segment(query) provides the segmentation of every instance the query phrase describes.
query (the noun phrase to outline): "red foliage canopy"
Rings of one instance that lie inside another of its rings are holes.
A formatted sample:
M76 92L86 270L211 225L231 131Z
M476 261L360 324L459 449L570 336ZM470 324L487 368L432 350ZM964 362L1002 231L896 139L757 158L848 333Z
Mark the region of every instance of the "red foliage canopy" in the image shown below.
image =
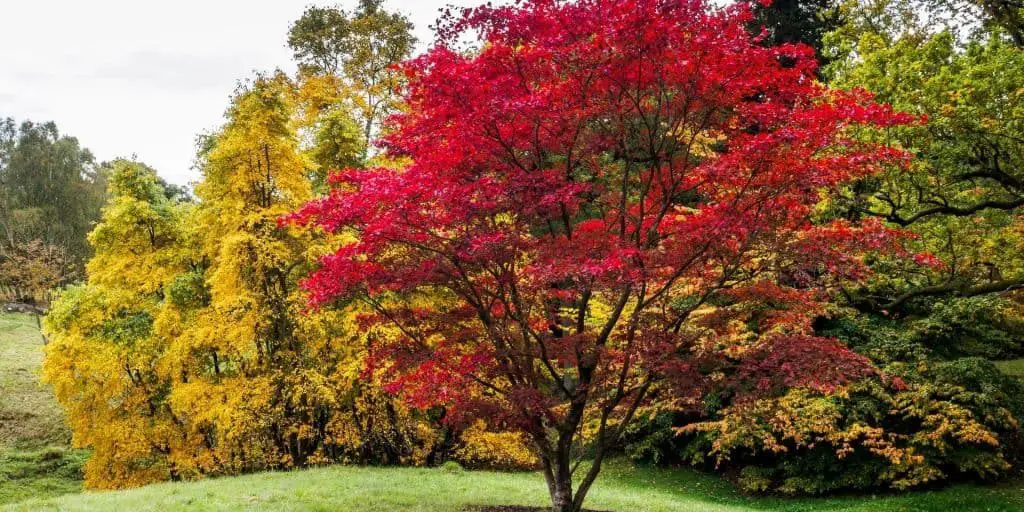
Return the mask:
M835 342L812 337L809 326L831 284L865 275L861 252L894 248L894 234L878 224L811 223L812 211L828 191L906 159L902 153L853 133L913 121L859 91L835 91L815 81L814 51L802 45L765 48L744 29L751 16L744 6L712 11L700 0L530 0L511 7L469 9L442 32L444 38L424 55L406 64L408 111L394 118L384 145L392 155L411 158L406 169L350 169L334 174L331 194L306 206L290 220L358 237L325 258L305 283L314 305L356 297L379 313L368 321L394 326L401 335L374 341L374 350L394 383L417 405L444 403L452 409L529 433L549 464L549 482L557 479L562 437L571 441L585 417L600 425L596 446L612 442L644 399L689 396L709 385L708 368L720 371L736 359L733 388L763 390L777 382L826 388L870 371L870 365ZM744 356L710 349L730 320L757 311L761 342ZM468 31L477 31L484 43L474 52L457 52L452 42Z

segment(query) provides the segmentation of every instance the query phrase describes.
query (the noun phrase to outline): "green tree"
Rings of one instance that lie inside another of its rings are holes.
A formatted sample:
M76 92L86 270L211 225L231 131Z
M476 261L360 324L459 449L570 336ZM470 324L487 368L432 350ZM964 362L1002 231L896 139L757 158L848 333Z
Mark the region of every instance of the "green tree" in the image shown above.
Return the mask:
M766 5L759 2L752 2L752 8L755 18L751 25L756 34L763 28L767 30L767 36L764 41L765 45L774 46L785 43L804 43L814 48L820 60L827 64L827 54L824 50L823 38L828 33L840 27L843 22L842 11L837 0L775 0Z
M985 29L1003 32L1012 44L1018 47L1024 47L1024 3L1019 0L925 0L922 4L940 17L951 18L954 22L963 20L976 22Z
M925 37L912 33L893 39L881 34L867 33L859 38L856 48L857 59L840 68L834 83L848 87L865 87L896 108L923 116L919 123L891 130L888 135L917 155L910 172L892 172L859 184L848 195L845 206L855 215L873 215L918 234L917 249L935 254L942 263L931 267L895 268L878 267L884 276L860 304L874 310L901 310L916 298L945 296L966 297L1011 291L1024 286L1024 92L1024 52L996 34L959 47L952 33L943 32Z
M16 127L12 119L0 121L0 231L0 256L35 240L61 248L74 266L80 269L90 250L85 237L98 217L106 192L106 167L97 164L90 151L81 147L77 139L60 133L53 122L38 124L26 121Z
M894 39L911 34L925 37L935 32L948 30L964 41L984 39L993 34L1019 48L1024 46L1024 3L1019 0L842 0L839 5L844 21L838 32L846 34L848 41L855 41L862 34L868 32L888 36ZM847 47L837 54L847 57L854 48ZM852 28L857 33L850 38Z
M384 119L396 110L400 99L396 91L403 81L403 73L394 66L410 56L416 41L412 34L413 26L405 16L382 9L382 0L360 0L358 7L351 13L337 7L309 7L289 29L288 44L305 75L325 75L337 79L337 88L351 110L355 111L362 128L362 161L369 156L371 142L379 130ZM327 127L327 139L336 140L339 135L348 131L347 127L339 131L337 114L333 114Z

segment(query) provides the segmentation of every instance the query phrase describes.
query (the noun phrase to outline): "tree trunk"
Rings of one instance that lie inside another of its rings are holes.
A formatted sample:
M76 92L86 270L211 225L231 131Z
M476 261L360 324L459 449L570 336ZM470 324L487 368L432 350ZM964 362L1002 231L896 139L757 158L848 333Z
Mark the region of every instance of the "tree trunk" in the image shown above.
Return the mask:
M546 469L545 474L547 481L552 504L552 512L576 512L573 507L574 502L573 498L571 472L569 469L569 463L567 456L565 461L546 459ZM556 456L555 459L561 458Z
M571 482L556 482L556 488L552 496L552 508L553 512L576 512L573 507L572 491Z
M571 449L573 433L567 434L562 433L559 440L554 446L549 448L542 457L545 477L547 482L551 499L553 512L578 512L581 507L576 505L576 501L581 502L577 505L582 505L582 500L576 500L573 491Z

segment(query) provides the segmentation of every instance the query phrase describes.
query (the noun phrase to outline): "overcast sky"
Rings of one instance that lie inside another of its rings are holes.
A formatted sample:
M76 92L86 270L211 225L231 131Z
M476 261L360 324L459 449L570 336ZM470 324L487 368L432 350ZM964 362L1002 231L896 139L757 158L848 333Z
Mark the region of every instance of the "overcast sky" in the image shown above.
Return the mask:
M294 69L286 42L287 28L309 4L355 6L356 0L325 1L301 0L178 0L167 2L131 0L0 0L0 117L39 121L54 120L63 133L75 136L101 160L133 156L155 167L166 180L183 185L199 177L191 168L196 134L218 127L236 82L257 70ZM479 5L483 0L387 0L387 7L407 14L415 25L421 48L432 40L430 29L442 7Z

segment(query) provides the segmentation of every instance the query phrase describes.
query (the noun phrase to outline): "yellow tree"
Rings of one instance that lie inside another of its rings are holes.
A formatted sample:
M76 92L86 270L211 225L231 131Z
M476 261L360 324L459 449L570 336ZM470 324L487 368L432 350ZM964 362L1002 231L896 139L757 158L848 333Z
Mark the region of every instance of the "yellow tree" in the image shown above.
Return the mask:
M169 384L155 368L164 348L162 340L154 333L153 322L159 311L164 288L180 270L184 260L178 249L183 246L180 220L188 206L167 199L154 171L139 163L120 161L114 163L110 184L111 198L89 240L96 254L87 265L87 282L60 293L44 323L49 338L43 370L45 380L53 385L58 400L65 407L76 446L90 448L94 451L84 470L89 487L106 488L143 484L172 477L167 459L175 423L161 399Z
M309 197L308 165L297 149L292 123L293 87L289 79L281 73L259 77L237 92L221 130L208 138L199 158L204 180L195 188L200 204L190 223L201 228L201 252L207 265L191 284L194 292L181 294L197 300L171 300L160 322L161 331L171 342L161 370L176 379L168 399L174 412L185 419L185 441L175 463L197 473L221 472L278 465L287 434L281 424L286 370L294 367L299 347L295 309L290 300L293 286L292 272L301 260L305 243L277 225L276 219L299 201ZM183 279L180 288L186 291L190 283Z
M363 457L369 433L386 439L394 448L388 462L410 462L415 459L416 433L405 412L372 404L352 386L359 380L363 354L352 310L305 314L305 298L296 281L308 270L308 262L327 249L318 249L311 232L281 226L277 220L310 198L312 162L300 151L296 131L300 98L296 85L283 73L258 77L236 94L222 129L210 137L199 158L204 179L195 189L200 203L190 223L201 231L202 258L207 262L202 279L180 280L180 301L173 293L157 325L171 344L160 368L174 382L168 398L172 412L184 422L183 442L174 453L174 465L183 475L233 472L272 467L288 467ZM392 415L367 427L368 417Z
M94 450L86 469L87 486L101 488L133 486L155 481L344 461L410 464L437 462L455 448L462 459L477 465L516 465L522 443L476 430L459 445L454 432L439 430L436 416L412 411L384 393L376 376L366 368L368 339L390 333L361 329L359 319L368 312L350 304L309 313L298 279L346 233L332 236L280 224L278 220L310 198L312 162L300 148L296 129L306 121L301 111L320 99L281 73L258 77L236 92L222 128L205 139L198 159L204 176L196 188L198 203L185 205L168 199L153 171L138 164L117 163L111 185L111 200L90 239L95 249L86 285L67 289L56 303L45 325L54 342L48 347L45 372L67 410L77 444ZM356 158L358 147L338 152L340 158Z

